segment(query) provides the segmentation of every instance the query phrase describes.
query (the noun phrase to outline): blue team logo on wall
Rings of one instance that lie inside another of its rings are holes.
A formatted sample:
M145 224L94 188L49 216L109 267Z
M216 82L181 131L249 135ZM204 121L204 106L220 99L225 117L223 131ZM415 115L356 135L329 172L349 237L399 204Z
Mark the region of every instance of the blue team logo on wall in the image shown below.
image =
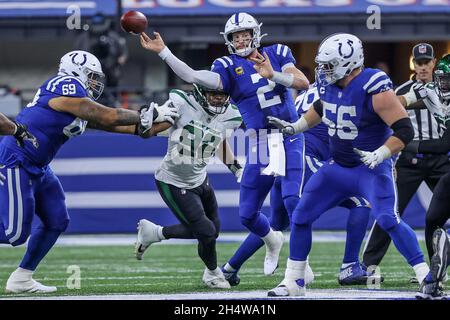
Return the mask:
M70 55L72 58L72 60L73 64L77 65L82 66L87 62L87 58L86 54L83 54L83 60L81 62L77 62L76 59L76 58L78 55L78 53L74 53Z
M340 42L338 47L338 51L341 57L343 57L345 59L350 58L353 54L354 53L353 42L352 40L348 40L347 43L350 48L350 53L347 55L345 55L342 51L342 46L343 46L342 42Z

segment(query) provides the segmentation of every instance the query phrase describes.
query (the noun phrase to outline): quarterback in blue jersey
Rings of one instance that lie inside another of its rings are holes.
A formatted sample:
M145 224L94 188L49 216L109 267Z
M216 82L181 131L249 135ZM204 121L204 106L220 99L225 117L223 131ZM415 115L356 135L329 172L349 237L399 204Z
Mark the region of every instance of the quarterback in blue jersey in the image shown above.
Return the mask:
M68 53L61 58L58 75L50 78L39 88L34 98L19 114L16 119L16 135L4 137L0 143L0 178L2 182L0 188L0 243L8 243L14 246L21 245L29 239L25 255L19 266L10 276L6 283L6 293L46 293L56 291L56 287L46 286L34 280L32 276L38 265L52 247L61 233L65 230L69 222L64 193L61 184L49 166L50 163L62 145L70 138L82 134L86 126L108 131L134 134L136 132L156 129L157 125L151 125L158 120L166 120L161 117L154 119L154 104L140 112L118 108L109 108L92 101L100 96L103 90L103 84L100 80L103 74L99 60L93 55L84 51L74 51ZM41 222L38 228L32 231L32 222L36 214Z
M393 92L391 79L383 72L376 69L363 68L364 57L362 43L356 36L349 34L336 34L327 38L320 44L316 60L316 79L320 98L306 114L294 124L270 117L269 121L278 127L286 134L293 134L307 130L323 121L328 127L332 160L323 165L307 184L298 205L293 214L291 227L290 252L284 279L277 287L269 291L270 296L305 295L305 272L306 260L311 248L312 223L324 212L346 198L353 196L360 196L368 199L372 207L372 212L379 225L389 234L398 250L413 268L421 284L418 297L425 298L434 298L434 291L436 287L437 269L428 267L413 230L397 216L397 203L393 169L393 156L405 147L413 138L413 130L406 112Z
M303 146L303 135L299 135L285 139L279 132L270 132L274 127L267 122L267 116L274 116L287 121L294 121L298 118L293 101L288 88L293 88L303 90L308 88L309 82L302 72L295 67L295 60L288 46L278 44L260 48L261 34L261 26L254 17L245 13L235 13L228 19L223 34L230 55L214 60L211 71L203 70L194 70L174 56L164 43L160 35L155 32L155 39L150 39L145 33L141 33L141 44L144 48L157 53L172 69L184 81L201 85L213 89L221 89L228 93L238 108L248 132L253 132L247 153L247 160L241 182L239 212L242 224L266 243L266 256L264 264L264 274L272 274L277 267L279 254L283 241L283 234L271 229L268 219L259 211L273 184L275 175L280 175L282 198L288 212L292 213L299 199L302 170ZM269 165L261 160L261 153L266 157L269 152Z
M352 197L344 201L338 205L350 210L347 225L347 238L345 251L343 261L338 279L339 284L344 285L363 284L367 283L368 276L364 266L359 263L359 252L367 227L370 211L370 205L366 199L359 197ZM302 184L306 185L313 174L317 172L330 157L328 130L325 124L320 124L309 130L304 132L305 142L305 162L303 179ZM241 245L236 252L223 267L223 271L225 276L229 281L231 285L235 285L239 284L240 280L237 274L242 265L263 245L263 241L251 233ZM286 210L281 195L281 182L279 177L277 177L270 196L271 214L269 219L272 229L277 230L284 230L288 228L290 223L290 216ZM310 89L299 94L295 101L297 111L300 116L309 110L313 103L319 99L317 88L314 84ZM306 268L305 279L306 284L310 283L314 278L311 268L307 264Z

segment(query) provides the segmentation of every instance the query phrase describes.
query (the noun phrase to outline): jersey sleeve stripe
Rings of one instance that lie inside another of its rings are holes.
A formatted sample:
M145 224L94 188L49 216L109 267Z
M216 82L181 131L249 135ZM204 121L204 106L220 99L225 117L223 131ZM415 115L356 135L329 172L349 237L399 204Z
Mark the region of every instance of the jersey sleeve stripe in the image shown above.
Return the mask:
M54 82L50 91L53 92L55 91L57 86L59 83L68 79L72 77L66 76L63 77Z
M284 46L284 49L282 55L284 57L286 57L288 51L288 47L286 46Z
M412 80L410 80L406 82L398 87L397 88L395 91L396 94L399 95L405 94L405 93L409 91L411 86L414 85L414 81Z
M51 86L53 83L55 81L61 78L61 76L57 76L59 77L56 77L50 80L47 84L46 90L49 91L50 91Z
M367 92L370 93L376 90L382 86L390 83L391 82L390 79L386 79L381 81L380 81L375 85L370 88Z
M388 77L387 76L384 71L380 71L378 72L372 76L364 86L363 89L366 90L380 77L384 76Z
M217 61L218 61L222 64L224 68L227 68L228 67L227 63L221 58L218 58Z
M281 45L279 44L277 44L277 52L276 50L277 55L280 55L281 51Z
M223 57L224 59L228 61L230 66L233 65L233 62L230 57L225 57L227 56Z

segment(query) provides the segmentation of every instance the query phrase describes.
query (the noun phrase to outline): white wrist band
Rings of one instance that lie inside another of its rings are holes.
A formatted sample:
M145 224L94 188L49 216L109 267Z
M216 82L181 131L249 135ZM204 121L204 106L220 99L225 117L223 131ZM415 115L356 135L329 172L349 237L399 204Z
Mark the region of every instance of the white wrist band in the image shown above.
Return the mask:
M383 145L376 150L380 155L381 155L383 160L385 160L391 157L392 155L391 151L390 150L386 145Z
M407 107L408 106L412 104L417 102L418 101L416 95L413 91L410 91L403 95L403 96L406 102Z
M301 117L299 120L292 124L293 129L294 127L295 133L299 133L308 130L309 128L307 121L303 118L305 117Z
M159 53L158 54L161 59L164 60L170 55L172 54L170 50L166 45L165 48Z
M271 80L286 87L291 87L294 81L294 75L291 73L286 73L275 71L271 79L269 80Z

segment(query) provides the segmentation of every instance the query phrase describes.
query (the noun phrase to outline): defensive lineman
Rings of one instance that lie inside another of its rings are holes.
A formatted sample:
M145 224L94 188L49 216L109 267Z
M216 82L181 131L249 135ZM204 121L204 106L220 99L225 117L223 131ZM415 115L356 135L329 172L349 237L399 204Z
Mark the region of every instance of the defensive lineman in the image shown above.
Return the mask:
M171 90L170 95L170 100L179 112L180 117L171 127L168 123L162 130L170 127L168 151L162 163L155 173L155 181L161 197L181 223L163 227L144 219L138 223L138 236L135 248L136 257L140 260L144 252L152 243L171 238L192 239L198 239L198 254L206 266L203 276L203 281L209 288L228 289L230 285L217 265L216 240L220 231L220 222L217 203L214 191L209 182L206 169L208 163L218 149L218 155L239 181L243 170L235 158L227 140L233 131L240 126L242 119L236 107L229 102L229 95L217 90L209 90L200 86L194 85L194 90L190 93L179 90Z

